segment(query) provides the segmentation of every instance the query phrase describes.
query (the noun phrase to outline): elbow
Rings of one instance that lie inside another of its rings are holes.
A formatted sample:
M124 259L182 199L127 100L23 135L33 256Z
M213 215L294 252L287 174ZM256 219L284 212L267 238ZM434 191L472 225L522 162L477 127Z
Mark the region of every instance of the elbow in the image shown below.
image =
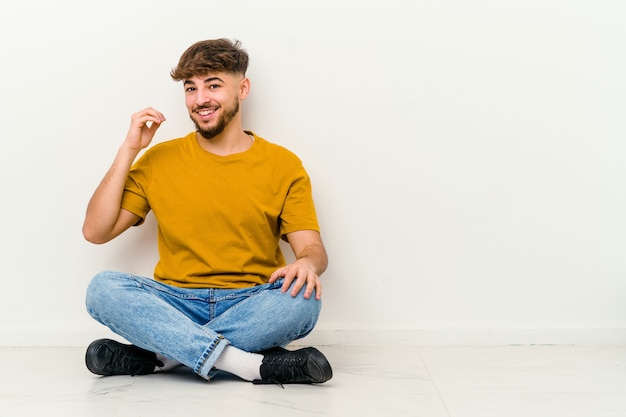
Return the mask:
M82 229L82 233L85 240L91 243L96 244L101 244L106 243L109 239L106 238L85 224Z

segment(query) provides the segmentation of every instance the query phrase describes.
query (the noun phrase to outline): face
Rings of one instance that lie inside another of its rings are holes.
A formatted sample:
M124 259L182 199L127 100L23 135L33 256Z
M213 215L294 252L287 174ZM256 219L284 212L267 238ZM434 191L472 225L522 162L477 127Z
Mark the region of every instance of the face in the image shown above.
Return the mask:
M201 76L195 76L184 81L186 105L191 119L194 123L198 132L204 138L210 140L224 131L224 130L239 113L239 103L247 92L247 80L240 76L227 73L212 73Z

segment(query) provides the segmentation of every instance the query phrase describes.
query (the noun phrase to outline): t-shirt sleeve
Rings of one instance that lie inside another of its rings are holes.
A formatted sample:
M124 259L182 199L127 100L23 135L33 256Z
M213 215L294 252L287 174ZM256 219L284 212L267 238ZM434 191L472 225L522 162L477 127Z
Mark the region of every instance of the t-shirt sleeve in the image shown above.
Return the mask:
M295 175L288 192L280 217L280 230L281 236L284 240L286 234L302 230L314 230L319 232L319 227L312 195L312 188L310 179L304 167L300 166Z
M128 210L142 219L134 225L139 225L143 223L150 209L147 196L148 180L147 171L150 165L146 163L147 156L145 155L132 166L126 181L121 204L121 208Z

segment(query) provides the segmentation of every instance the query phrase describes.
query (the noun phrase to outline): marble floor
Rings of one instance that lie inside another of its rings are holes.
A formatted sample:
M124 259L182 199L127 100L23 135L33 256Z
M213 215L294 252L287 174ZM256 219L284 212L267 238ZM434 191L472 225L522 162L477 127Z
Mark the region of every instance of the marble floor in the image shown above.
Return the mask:
M132 377L98 377L89 373L83 366L83 348L0 348L0 417L74 416L78 417L197 416L342 416L513 417L521 416L536 417L550 416L585 417L626 416L626 346L605 346L389 347L385 348L332 346L320 348L333 364L334 379L320 386L288 385L283 388L275 385L257 386L223 375L208 383L181 367L171 373Z

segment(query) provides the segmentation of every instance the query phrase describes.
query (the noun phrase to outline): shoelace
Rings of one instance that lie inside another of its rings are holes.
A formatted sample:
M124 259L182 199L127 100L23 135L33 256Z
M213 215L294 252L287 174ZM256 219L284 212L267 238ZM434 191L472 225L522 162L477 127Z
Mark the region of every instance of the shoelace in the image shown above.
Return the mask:
M274 374L276 374L268 380L282 385L278 380L289 381L299 381L306 380L307 375L305 371L302 367L306 361L304 358L288 357L278 357L274 358L269 358L266 364L276 367Z
M121 369L128 369L131 376L135 376L147 370L152 370L156 367L161 367L165 365L160 361L155 358L154 359L136 355L129 354L126 352L116 351L118 352L112 352L110 361L106 366L106 368ZM107 347L107 349L112 350Z
M277 380L272 378L273 379L265 380L253 380L252 383L256 385L277 385L281 387L283 389L285 389L283 384Z

